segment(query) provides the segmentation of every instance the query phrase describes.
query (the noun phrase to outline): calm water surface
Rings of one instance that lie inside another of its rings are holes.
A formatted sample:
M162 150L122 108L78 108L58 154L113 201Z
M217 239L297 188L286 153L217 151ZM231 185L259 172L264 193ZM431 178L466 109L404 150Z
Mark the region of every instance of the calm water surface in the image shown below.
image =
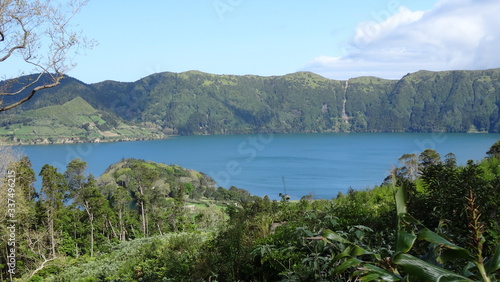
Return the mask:
M249 190L252 194L260 196L267 195L274 199L285 190L294 200L311 193L315 198L331 198L351 187L357 189L362 189L379 185L389 173L390 168L398 164L398 158L405 153L419 153L427 148L435 149L443 156L450 152L456 154L459 164L465 164L469 159L481 160L490 146L500 138L500 134L455 134L358 133L354 134L298 134L207 136L190 136L176 137L163 140L93 144L24 146L20 147L31 160L37 174L45 163L56 166L60 172L64 172L66 164L77 156L88 163L88 172L98 176L102 174L108 166L125 158L136 158L178 165L203 172L213 177L223 187L235 186Z

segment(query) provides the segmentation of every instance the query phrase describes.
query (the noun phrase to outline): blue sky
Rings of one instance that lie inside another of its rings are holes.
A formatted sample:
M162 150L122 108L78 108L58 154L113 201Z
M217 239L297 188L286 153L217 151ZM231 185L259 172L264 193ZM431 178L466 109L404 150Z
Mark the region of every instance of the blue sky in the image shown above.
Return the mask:
M311 71L332 79L345 79L359 76L370 75L386 78L399 78L407 73L421 70L475 69L500 67L500 59L496 52L500 39L500 19L500 0L354 0L350 1L328 0L301 1L295 0L154 0L135 1L127 0L92 0L74 20L86 36L97 41L98 45L75 59L77 66L68 74L90 84L105 80L134 81L153 73L166 71L179 72L194 70L218 74L230 74L281 75L298 71Z

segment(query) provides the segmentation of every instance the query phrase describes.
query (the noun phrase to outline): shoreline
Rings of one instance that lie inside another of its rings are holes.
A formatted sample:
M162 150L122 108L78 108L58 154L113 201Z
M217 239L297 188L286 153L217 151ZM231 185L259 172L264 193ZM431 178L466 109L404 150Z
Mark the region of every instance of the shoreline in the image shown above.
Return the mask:
M57 141L49 141L49 138L53 138L55 137L39 138L35 139L31 142L20 142L2 140L0 136L0 146L23 146L46 145L82 144L125 142L159 140L163 140L180 136L204 136L229 135L260 134L256 132L257 133L244 133L222 134L205 134L183 135L166 135L154 137L148 137L130 138L126 137L122 138L96 138L92 140L80 140L80 137L61 137L57 138ZM452 134L456 133L461 134L469 134L473 135L478 134L499 134L492 132L472 132L467 132L315 132L313 133L330 133L355 134L362 133L360 134L371 133L403 133L426 134ZM277 134L309 134L313 132L273 132Z
M163 135L165 136L152 137L130 138L119 138L113 139L107 138L101 139L103 138L97 138L93 140L80 140L79 137L61 137L56 141L49 141L48 138L40 139L33 140L32 142L21 142L0 140L0 146L23 146L46 145L53 145L76 144L86 144L84 143L91 144L106 143L123 142L138 141L159 140L168 139L177 135Z

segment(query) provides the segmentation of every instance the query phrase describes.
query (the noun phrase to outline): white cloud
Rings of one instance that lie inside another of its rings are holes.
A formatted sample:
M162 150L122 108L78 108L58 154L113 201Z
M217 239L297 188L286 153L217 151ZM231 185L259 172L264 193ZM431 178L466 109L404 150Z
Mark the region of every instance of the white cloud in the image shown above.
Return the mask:
M386 78L399 78L407 73L421 70L482 69L500 67L500 57L497 51L500 45L500 1L494 0L441 0L431 11L411 11L403 6L390 16L389 11L382 11L372 14L373 21L360 23L343 56L339 57L320 56L309 62L304 69L312 71L330 78L343 79L360 76L371 75Z

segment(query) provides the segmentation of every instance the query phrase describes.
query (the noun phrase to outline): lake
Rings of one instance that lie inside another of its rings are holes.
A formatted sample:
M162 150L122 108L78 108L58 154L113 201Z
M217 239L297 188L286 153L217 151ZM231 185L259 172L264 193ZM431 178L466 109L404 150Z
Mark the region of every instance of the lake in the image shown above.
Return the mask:
M279 199L278 194L287 192L293 200L309 194L316 198L330 199L337 196L339 192L345 193L349 187L356 189L365 189L381 184L393 166L397 166L399 157L406 153L419 153L427 148L436 149L443 157L452 151L456 156L459 164L465 164L469 159L482 160L490 146L500 138L500 134L453 134L435 133L431 134L409 133L365 133L335 134L270 134L203 136L184 136L161 140L109 143L19 146L31 160L37 175L45 163L57 167L60 172L64 172L67 163L75 158L80 158L88 163L88 172L98 176L102 174L108 166L125 158L136 158L178 165L203 172L213 177L220 186L227 188L234 186L248 190L254 195L262 196L267 195L273 199Z

